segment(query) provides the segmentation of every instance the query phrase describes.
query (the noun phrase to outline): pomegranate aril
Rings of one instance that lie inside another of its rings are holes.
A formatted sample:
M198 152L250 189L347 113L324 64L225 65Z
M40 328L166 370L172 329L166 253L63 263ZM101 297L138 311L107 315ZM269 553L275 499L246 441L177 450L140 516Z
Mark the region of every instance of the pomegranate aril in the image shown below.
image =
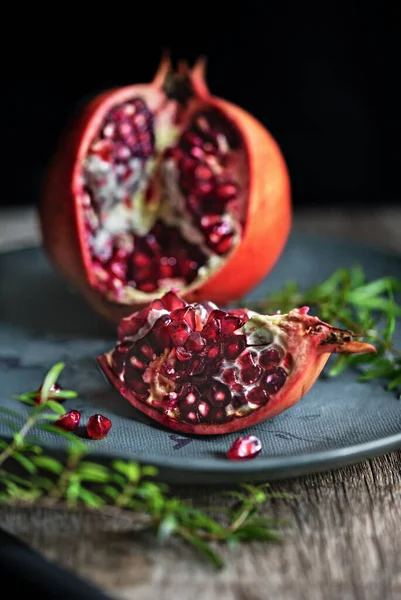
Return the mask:
M112 424L111 420L104 416L100 414L95 414L90 417L88 421L87 427L87 431L88 435L91 439L97 440L102 439L108 434L111 428Z
M135 370L142 371L146 368L146 363L141 361L137 356L131 356L130 359L130 363ZM140 379L140 375L139 374L138 379Z
M201 420L207 420L210 412L210 407L206 402L202 401L198 403L198 413Z
M258 366L250 366L243 368L241 371L241 378L243 382L247 385L256 383L260 377L262 373L262 369Z
M229 419L226 412L224 408L212 408L209 414L208 421L211 423L221 423Z
M193 358L189 365L188 370L188 375L191 376L201 375L204 371L205 369L205 365L202 359L198 358Z
M148 293L149 293L153 292L157 290L157 286L156 283L149 282L146 282L138 284L138 289L143 292Z
M252 366L255 364L255 356L252 352L248 350L241 355L238 360L239 364L245 367Z
M81 418L81 413L77 410L71 410L60 417L56 420L54 424L62 429L66 431L71 431L75 430L78 426Z
M195 331L190 334L190 335L188 339L185 344L185 348L190 351L200 352L204 347L206 342L205 341L200 332Z
M168 326L168 331L174 346L183 346L188 339L191 332L190 328L186 322L180 322L172 321Z
M261 384L268 394L275 394L282 388L285 383L287 376L286 372L280 367L266 371L262 379Z
M261 367L265 368L279 364L281 359L280 355L278 351L274 349L263 350L260 354L258 362Z
M154 350L150 344L148 343L143 343L139 345L139 348L141 352L145 357L149 359L153 359L155 356Z
M153 327L151 336L152 342L152 346L160 350L171 347L171 340L168 329L168 326L171 322L169 315L163 315L158 319Z
M49 391L49 399L53 400L57 400L57 395L62 389L58 383L54 383L51 387ZM40 386L38 390L36 390L37 394L34 398L35 405L36 404L40 404L41 402L41 397L42 387L44 386Z
M187 351L184 347L180 346L176 348L176 356L179 361L185 362L191 359L192 357L192 352Z
M219 223L221 220L221 215L213 214L209 215L203 215L200 221L200 227L203 229L207 229L212 227Z
M126 267L125 263L117 260L110 263L109 267L110 271L117 277L121 279L125 279L126 275Z
M269 398L269 396L265 389L264 389L260 386L253 387L253 388L247 392L247 400L252 403L258 406L260 406L264 405L268 402Z
M150 267L152 259L147 255L141 252L135 252L133 255L132 260L135 266L138 267Z
M176 295L176 294L172 292L168 292L168 293L164 295L162 301L166 309L170 311L174 311L175 310L183 307L187 305L187 303Z
M238 382L237 373L237 371L233 368L229 368L231 369L225 369L222 374L222 378L224 382L228 384L230 386Z
M175 310L171 313L171 317L173 321L185 321L191 329L195 329L196 324L195 311L193 307L183 307L185 308Z
M242 460L251 459L255 457L259 454L262 449L262 444L260 440L254 435L247 435L249 436L240 437L236 439L230 448L227 452L227 458L230 460Z
M232 248L234 240L234 236L233 235L229 235L221 240L215 245L213 249L216 254L221 255L225 254Z
M219 357L220 353L220 345L218 344L212 344L207 350L207 355L208 359L212 360L216 360Z
M111 142L107 140L99 140L92 145L90 151L97 156L102 160L106 162L110 162L112 160L113 146Z
M216 196L220 199L226 201L232 200L236 197L238 192L237 187L233 184L227 183L225 183L218 186L217 185L216 192Z
M246 346L246 340L245 336L239 335L233 335L228 338L228 336L224 341L224 353L225 357L229 360L234 360L242 353Z
M213 406L220 407L226 406L230 403L231 399L231 394L229 388L223 384L215 382L212 387L208 394L208 398L210 402Z
M222 334L224 335L228 335L233 333L243 325L243 321L239 318L235 316L229 315L226 314L221 321Z

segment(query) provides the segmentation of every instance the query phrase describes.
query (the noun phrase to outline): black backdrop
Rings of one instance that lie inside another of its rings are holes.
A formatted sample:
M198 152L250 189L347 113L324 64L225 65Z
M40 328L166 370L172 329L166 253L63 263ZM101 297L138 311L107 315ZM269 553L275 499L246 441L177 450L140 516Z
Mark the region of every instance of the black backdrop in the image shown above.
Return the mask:
M38 15L28 27L29 31L14 38L13 61L3 73L4 118L2 126L6 150L1 201L3 205L33 204L37 201L42 173L63 127L80 99L107 87L151 80L163 47L170 47L174 58L183 57L193 61L199 53L208 56L208 84L213 92L242 106L262 121L277 139L288 163L292 180L294 203L297 207L308 205L394 204L400 202L400 94L399 90L400 54L400 11L389 2L376 3L370 7L353 3L307 3L293 1L276 4L246 2L239 14L234 4L209 6L204 4L168 5L161 11L155 5L96 5L96 16L85 17L62 4L58 16L48 14L46 22Z

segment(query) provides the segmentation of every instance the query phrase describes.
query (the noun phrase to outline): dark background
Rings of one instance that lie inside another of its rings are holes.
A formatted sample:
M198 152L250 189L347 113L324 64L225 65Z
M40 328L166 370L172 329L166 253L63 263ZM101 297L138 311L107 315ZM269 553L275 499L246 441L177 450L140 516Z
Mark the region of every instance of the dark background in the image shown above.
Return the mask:
M400 10L390 3L362 4L282 2L278 5L247 2L239 13L232 2L226 6L197 4L169 5L162 11L155 5L97 5L96 17L84 18L80 12L62 5L58 16L37 17L26 35L21 35L12 50L13 61L5 74L3 130L7 148L1 199L3 205L25 205L37 202L42 174L62 130L81 99L105 88L152 80L163 48L170 47L173 57L194 61L199 53L208 56L208 84L212 92L240 105L262 121L280 144L290 170L295 207L308 206L396 204L400 202L399 172L400 168Z

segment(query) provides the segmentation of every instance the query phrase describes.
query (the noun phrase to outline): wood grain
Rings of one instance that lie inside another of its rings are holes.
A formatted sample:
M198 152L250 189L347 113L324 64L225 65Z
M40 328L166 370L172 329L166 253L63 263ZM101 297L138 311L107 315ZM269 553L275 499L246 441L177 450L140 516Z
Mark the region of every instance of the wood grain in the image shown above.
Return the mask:
M331 472L276 483L271 488L294 495L291 499L277 500L266 506L265 514L287 520L282 543L267 545L253 543L236 551L223 551L228 565L224 571L217 573L179 542L160 548L152 538L136 533L134 522L108 517L97 517L87 512L69 513L60 510L1 508L0 519L3 527L17 535L50 558L90 579L115 598L142 600L265 600L269 598L296 600L401 600L401 452L393 452L382 457ZM401 212L392 209L369 214L332 212L329 216L317 211L297 217L294 226L296 231L337 233L401 251ZM182 496L195 498L200 505L222 503L217 489L173 488L173 492ZM33 230L31 220L25 215L25 225L30 236ZM0 222L4 230L5 217L1 217Z

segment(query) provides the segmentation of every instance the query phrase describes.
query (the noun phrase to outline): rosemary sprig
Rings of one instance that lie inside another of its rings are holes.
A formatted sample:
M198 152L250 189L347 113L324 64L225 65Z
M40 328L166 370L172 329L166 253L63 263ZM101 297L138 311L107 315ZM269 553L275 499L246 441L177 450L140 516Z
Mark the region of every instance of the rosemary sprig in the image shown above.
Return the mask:
M263 299L245 305L249 308L269 314L279 311L283 313L297 307L308 305L323 320L352 331L356 335L375 345L377 349L377 354L357 355L338 355L328 372L331 377L338 376L345 368L358 366L362 371L358 379L363 382L378 378L385 381L387 390L401 390L401 351L395 346L394 335L397 317L401 317L401 307L395 300L396 294L401 291L401 281L393 277L384 277L368 282L362 267L356 266L349 270L339 269L323 282L303 291L296 282L289 282L282 290Z
M278 529L279 523L259 515L261 509L271 498L285 498L284 494L270 492L268 484L258 486L244 485L237 491L230 492L231 506L227 508L212 508L202 510L179 498L173 496L167 486L156 479L157 471L153 466L141 466L131 461L115 460L106 466L86 459L87 445L73 433L64 431L51 424L66 411L59 403L51 399L51 389L64 367L64 363L57 363L47 374L43 384L40 404L36 405L33 398L37 396L37 391L15 396L16 400L32 406L25 421L19 412L6 409L0 410L13 420L8 422L13 432L12 441L0 440L0 504L20 504L28 506L38 502L47 507L62 506L72 510L80 507L132 518L138 527L152 531L161 543L174 536L190 544L217 568L222 568L224 563L217 546L225 543L231 546L247 541L276 541L280 539ZM29 434L33 428L45 429L68 439L70 444L65 462L46 454L42 445L29 443ZM66 397L76 396L75 392L65 390ZM15 462L22 470L21 475L15 472Z

